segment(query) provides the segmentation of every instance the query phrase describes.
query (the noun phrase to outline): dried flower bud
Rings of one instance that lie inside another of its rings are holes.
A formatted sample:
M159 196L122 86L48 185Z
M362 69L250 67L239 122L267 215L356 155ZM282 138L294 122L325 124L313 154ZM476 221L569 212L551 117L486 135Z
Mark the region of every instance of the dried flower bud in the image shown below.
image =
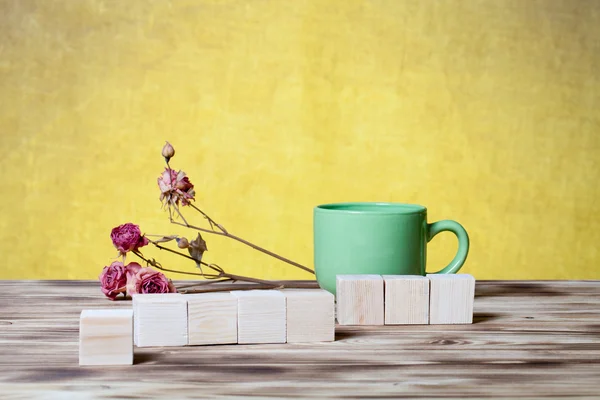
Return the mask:
M178 247L182 249L188 248L189 247L189 243L187 239L184 237L180 238L178 238L176 239Z
M168 163L175 153L173 146L168 142L167 141L162 150L162 155Z

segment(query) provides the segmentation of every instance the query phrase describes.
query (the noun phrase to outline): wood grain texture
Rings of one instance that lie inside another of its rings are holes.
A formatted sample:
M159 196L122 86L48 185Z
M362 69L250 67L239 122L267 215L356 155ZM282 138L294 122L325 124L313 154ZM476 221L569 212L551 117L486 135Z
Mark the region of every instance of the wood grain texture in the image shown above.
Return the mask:
M473 320L473 315L475 280L473 276L466 274L428 274L427 276L430 280L430 308L429 313L430 319L429 324L470 324Z
M83 310L80 316L79 343L79 365L133 365L133 309L106 309L104 310Z
M337 275L336 286L337 322L341 325L384 325L384 287L382 275Z
M249 291L237 291L231 292L238 300L238 343L243 344L249 344L286 343L286 300L284 295L280 291L274 290L251 290Z
M229 397L344 398L532 398L545 396L559 398L596 398L600 392L600 281L518 282L478 281L476 285L473 325L354 326L336 326L336 342L303 344L237 345L135 349L134 366L112 367L78 367L78 332L79 314L84 309L131 308L131 301L108 301L100 292L97 282L57 281L0 281L0 392L2 399L49 399L180 398L184 396L209 399Z
M188 345L233 344L237 343L238 337L237 327L238 309L238 298L228 292L214 293L191 294L185 295L188 306Z
M399 275L384 275L385 319L385 325L429 324L429 278L421 276Z
M320 289L286 289L281 291L286 297L286 334L288 343L317 342L322 342L333 341L335 337L335 296L326 290Z
M134 295L132 300L134 313L134 332L135 344L139 347L172 346L184 346L188 344L188 323L187 303L186 296L178 293L166 293L164 294L142 294Z

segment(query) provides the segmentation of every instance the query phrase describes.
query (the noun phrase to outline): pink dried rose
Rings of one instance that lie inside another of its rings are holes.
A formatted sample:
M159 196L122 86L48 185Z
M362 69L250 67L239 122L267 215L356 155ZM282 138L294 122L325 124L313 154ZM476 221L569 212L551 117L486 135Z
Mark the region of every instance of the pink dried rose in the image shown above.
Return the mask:
M129 283L132 278L136 275L138 271L142 268L140 264L135 262L131 262L125 267L126 269L127 283Z
M139 226L132 223L127 223L111 229L111 238L114 246L123 254L132 251L138 250L139 248L147 245L149 241L146 237L142 236Z
M149 267L141 268L134 274L130 274L127 284L127 292L129 295L140 294L165 293L176 293L177 291L171 280L167 278L164 274Z
M99 278L102 292L111 300L115 300L118 295L126 291L127 277L127 271L122 262L116 261L109 266L105 266Z
M195 194L194 186L183 171L176 172L175 170L166 167L165 170L157 180L161 192L160 199L165 205L179 205L179 201L184 206L189 205L191 200L193 202Z

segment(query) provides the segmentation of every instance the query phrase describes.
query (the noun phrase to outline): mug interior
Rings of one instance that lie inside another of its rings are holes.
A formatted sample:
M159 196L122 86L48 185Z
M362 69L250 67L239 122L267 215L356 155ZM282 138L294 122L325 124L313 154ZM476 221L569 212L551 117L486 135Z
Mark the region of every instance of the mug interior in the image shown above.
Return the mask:
M406 214L421 213L426 211L426 207L415 204L393 203L377 202L346 202L342 203L333 203L320 205L316 207L316 211L329 212L338 212L361 213L392 214Z

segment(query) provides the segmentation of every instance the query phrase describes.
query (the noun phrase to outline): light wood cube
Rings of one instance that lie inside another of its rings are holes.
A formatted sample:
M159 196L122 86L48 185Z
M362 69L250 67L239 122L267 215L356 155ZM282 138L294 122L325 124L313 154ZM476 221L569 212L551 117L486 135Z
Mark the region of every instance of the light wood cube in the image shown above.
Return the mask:
M205 293L185 295L188 306L188 345L235 344L238 340L237 320L238 306L238 298L229 292L222 293Z
M286 298L287 328L287 343L314 342L326 342L334 340L335 332L335 296L326 290L318 289L286 289L282 291Z
M382 276L378 275L338 275L336 279L337 307L337 320L340 325L384 325L384 285Z
M430 280L426 277L422 276L404 275L383 275L385 290L385 325L392 325L415 324L429 324L429 298Z
M133 296L135 343L138 347L169 346L185 346L188 342L188 317L186 296L178 293L166 293L164 294L138 294Z
M286 302L285 295L279 291L275 290L250 290L248 291L235 291L231 292L238 300L238 344L275 343L286 343Z
M473 320L473 314L475 278L467 274L428 274L427 276L430 280L430 324L471 324Z
M97 309L95 310L83 310L80 315L79 350L79 365L133 365L133 309Z

